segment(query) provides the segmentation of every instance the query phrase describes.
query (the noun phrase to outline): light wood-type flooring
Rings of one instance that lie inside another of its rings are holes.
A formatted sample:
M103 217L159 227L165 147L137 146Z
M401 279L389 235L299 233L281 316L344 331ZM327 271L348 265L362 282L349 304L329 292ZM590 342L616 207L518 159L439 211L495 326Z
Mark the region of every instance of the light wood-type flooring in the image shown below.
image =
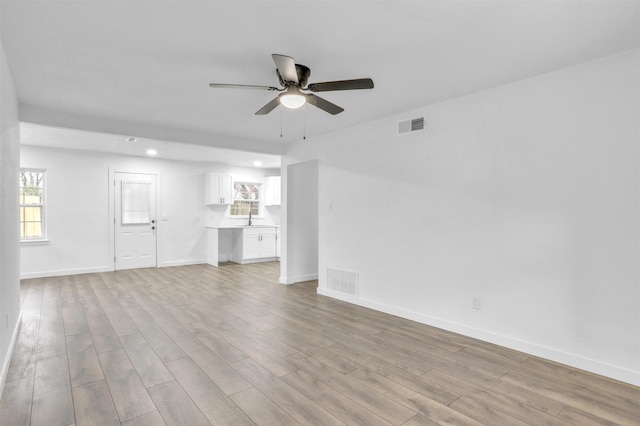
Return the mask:
M246 265L224 264L217 268L205 265L125 271L27 280L22 282L23 321L0 405L0 425L11 425L243 425L338 424L361 425L543 425L640 424L640 389L511 350L317 295L315 281L288 286L278 285L279 263Z

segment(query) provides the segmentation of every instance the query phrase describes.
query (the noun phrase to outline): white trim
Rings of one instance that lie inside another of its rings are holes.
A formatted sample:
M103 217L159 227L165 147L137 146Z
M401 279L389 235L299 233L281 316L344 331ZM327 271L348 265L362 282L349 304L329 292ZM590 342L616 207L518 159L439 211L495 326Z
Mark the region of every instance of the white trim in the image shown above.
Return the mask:
M279 283L282 284L291 284L308 281L315 280L319 279L317 274L310 274L308 275L302 275L290 277L285 277L283 276L279 278Z
M112 265L107 266L67 269L53 270L24 273L20 273L20 279L27 279L49 277L71 275L75 275L91 273L111 272L115 270Z
M13 353L14 351L22 321L22 311L20 311L10 342L7 352L4 359L5 359L0 376L0 399L1 399L4 387L4 386L11 362Z
M27 246L32 245L49 244L50 240L47 238L41 238L37 239L24 239L20 240L20 244L23 245Z
M539 344L488 331L410 311L369 300L347 295L324 288L318 287L317 293L329 297L389 314L477 339L560 363L637 386L640 386L640 372L584 357L580 355L566 352Z
M198 259L186 259L182 260L164 261L158 264L158 267L169 267L182 266L202 264L207 264L207 259L205 258L202 258Z
M259 263L266 262L272 262L277 261L278 258L274 256L275 257L265 257L253 259L243 259L238 262L234 262L242 265L247 264Z

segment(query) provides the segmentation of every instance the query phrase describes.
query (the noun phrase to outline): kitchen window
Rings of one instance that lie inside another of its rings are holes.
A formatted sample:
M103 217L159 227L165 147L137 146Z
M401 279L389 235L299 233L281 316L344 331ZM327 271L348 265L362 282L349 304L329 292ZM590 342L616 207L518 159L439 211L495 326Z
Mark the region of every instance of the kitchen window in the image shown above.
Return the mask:
M46 239L45 218L46 205L45 192L45 170L31 169L21 169L20 173L19 204L20 235L21 241L34 241Z
M234 202L230 207L230 216L234 217L243 217L247 216L251 213L252 216L259 216L261 212L261 183L245 182L234 182Z

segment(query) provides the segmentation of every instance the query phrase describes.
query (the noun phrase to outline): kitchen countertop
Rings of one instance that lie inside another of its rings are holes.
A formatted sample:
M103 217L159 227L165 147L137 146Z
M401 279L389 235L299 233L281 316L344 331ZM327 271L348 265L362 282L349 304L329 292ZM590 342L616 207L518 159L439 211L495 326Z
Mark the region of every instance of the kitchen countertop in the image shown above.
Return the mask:
M206 228L217 229L234 229L255 228L280 228L280 225L272 225L258 224L256 225L229 225L215 226L207 225Z

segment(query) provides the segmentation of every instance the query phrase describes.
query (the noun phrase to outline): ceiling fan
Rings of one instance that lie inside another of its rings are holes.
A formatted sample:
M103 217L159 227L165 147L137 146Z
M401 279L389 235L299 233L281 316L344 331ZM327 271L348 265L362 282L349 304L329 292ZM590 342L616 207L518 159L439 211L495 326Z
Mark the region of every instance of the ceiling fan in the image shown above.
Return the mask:
M255 113L257 115L266 115L281 104L286 107L293 109L298 108L307 103L311 104L333 115L341 113L345 109L311 93L306 93L302 91L319 92L361 89L371 89L375 86L371 78L333 81L307 84L311 72L308 67L295 63L292 57L278 54L271 54L277 68L276 71L281 87L250 85L230 84L210 83L209 86L213 88L233 88L263 90L283 92Z

